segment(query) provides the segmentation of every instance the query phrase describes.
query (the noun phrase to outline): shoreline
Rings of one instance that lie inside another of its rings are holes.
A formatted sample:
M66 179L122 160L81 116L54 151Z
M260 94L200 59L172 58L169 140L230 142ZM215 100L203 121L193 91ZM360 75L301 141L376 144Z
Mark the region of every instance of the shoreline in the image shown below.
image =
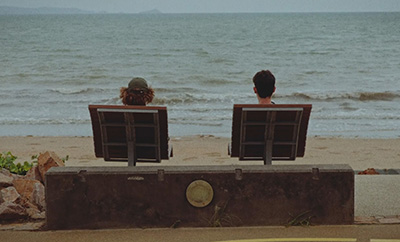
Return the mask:
M400 169L400 138L395 139L369 138L326 137L318 136L309 136L307 140L305 156L292 161L273 161L273 165L316 164L348 164L355 170L364 170L368 168L383 169ZM61 158L70 157L66 162L66 166L127 166L127 162L106 162L101 158L96 158L94 152L93 140L92 136L3 136L0 140L0 153L9 152L18 157L17 161L21 162L26 161L31 161L31 157L47 151L53 151ZM228 145L230 141L230 137L222 137L210 135L192 135L188 136L171 137L170 144L173 148L174 155L168 160L164 160L160 163L138 163L138 166L207 165L260 165L263 161L240 161L236 158L231 158L228 154Z

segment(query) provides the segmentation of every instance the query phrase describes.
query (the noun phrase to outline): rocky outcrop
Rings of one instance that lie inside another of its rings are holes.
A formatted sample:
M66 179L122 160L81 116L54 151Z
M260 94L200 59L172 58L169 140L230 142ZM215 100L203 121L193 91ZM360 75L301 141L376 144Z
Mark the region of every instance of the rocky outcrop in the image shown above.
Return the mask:
M31 168L27 173L24 178L26 179L33 180L37 180L44 184L44 180L43 180L39 170L39 167L37 166L35 166Z
M10 202L5 202L0 204L0 221L11 221L20 219L27 218L28 214L27 216L26 210L24 207L18 204Z
M21 179L15 179L13 182L15 188L24 200L23 202L26 203L28 202L40 209L44 209L45 207L45 191L44 186L41 182L37 180Z
M12 187L3 188L5 189L0 190L0 204L10 202L12 203L17 202L19 201L21 197L20 195L15 188L11 186Z
M9 171L5 169L1 169L0 167L0 189L6 187L12 186L13 184L13 177Z
M52 167L59 166L64 166L64 162L53 152L46 152L38 157L38 164L29 170L25 176L21 176L10 173L8 170L0 168L0 223L9 222L22 219L31 219L36 220L45 219L45 210L46 206L45 201L45 193L44 180L46 172Z
M45 179L45 174L51 167L55 167L64 166L64 162L53 152L45 152L45 153L40 155L38 158L38 166L39 172L43 182Z
M374 168L369 168L363 171L358 172L358 175L377 175L381 174L374 169Z

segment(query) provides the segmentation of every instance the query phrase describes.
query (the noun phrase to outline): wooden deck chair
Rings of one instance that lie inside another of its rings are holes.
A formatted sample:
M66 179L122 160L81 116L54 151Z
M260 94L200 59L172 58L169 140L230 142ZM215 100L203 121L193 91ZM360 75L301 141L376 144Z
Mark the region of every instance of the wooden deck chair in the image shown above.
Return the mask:
M92 122L93 135L95 152L96 157L103 157L105 161L128 161L128 166L135 166L137 162L161 162L162 159L168 159L172 153L168 145L169 140L168 135L167 111L165 107L133 106L99 105L89 105L89 110Z
M234 105L233 112L232 139L229 154L233 157L239 157L239 160L264 160L264 164L271 165L273 160L294 160L298 157L303 157L305 152L306 136L312 105L308 104L302 105L288 105L282 104L260 105L238 105Z

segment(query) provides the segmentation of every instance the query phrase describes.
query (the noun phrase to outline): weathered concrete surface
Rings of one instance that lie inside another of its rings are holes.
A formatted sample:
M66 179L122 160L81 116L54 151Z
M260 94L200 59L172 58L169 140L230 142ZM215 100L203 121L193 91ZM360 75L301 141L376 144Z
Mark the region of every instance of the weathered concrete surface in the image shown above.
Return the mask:
M400 175L355 175L355 214L358 216L370 216L383 217L396 215L400 215Z
M298 224L352 224L354 220L354 171L347 165L314 165L294 166L275 165L277 166L235 166L169 167L54 167L46 173L46 220L48 229L108 228L137 227L162 227L251 226ZM213 193L211 203L204 207L194 207L187 201L186 188L195 180L204 180L212 187Z

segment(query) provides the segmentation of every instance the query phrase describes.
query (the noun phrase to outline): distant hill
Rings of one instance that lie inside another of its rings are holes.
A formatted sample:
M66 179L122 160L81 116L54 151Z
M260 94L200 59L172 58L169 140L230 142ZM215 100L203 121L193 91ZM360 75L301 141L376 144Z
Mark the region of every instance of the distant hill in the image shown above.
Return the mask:
M50 8L46 7L36 8L26 8L16 7L4 6L0 6L0 15L25 15L46 14L84 14L93 13L95 12L81 10L76 8Z
M157 9L153 9L151 10L140 12L140 14L161 14L162 12Z

